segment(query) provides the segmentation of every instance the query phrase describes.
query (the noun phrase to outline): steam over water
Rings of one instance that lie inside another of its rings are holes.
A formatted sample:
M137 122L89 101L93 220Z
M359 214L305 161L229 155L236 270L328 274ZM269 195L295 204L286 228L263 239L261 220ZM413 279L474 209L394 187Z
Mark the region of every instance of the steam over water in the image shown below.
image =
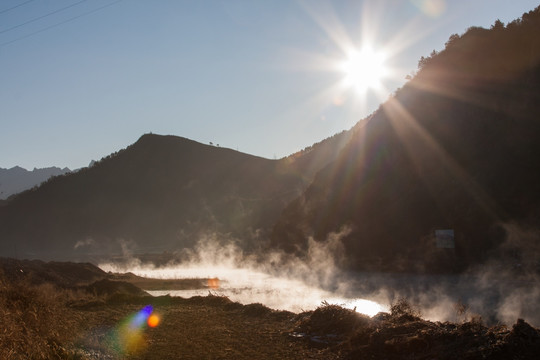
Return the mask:
M382 311L388 311L388 307L371 300L354 297L348 297L306 284L299 280L275 277L264 273L248 269L219 267L183 267L178 266L161 268L147 267L136 267L128 270L136 275L149 278L168 279L187 279L198 278L219 279L218 285L214 285L212 289L205 288L192 290L164 290L148 291L152 296L168 295L188 298L194 296L205 296L211 294L228 297L230 300L244 304L255 303L261 303L272 309L298 312L312 310L321 305L323 301L332 304L338 304L367 315L372 316ZM100 266L103 270L117 272L123 269L111 264L105 264Z
M540 326L540 280L536 271L518 275L499 264L472 270L467 275L426 275L359 273L343 273L336 264L340 258L340 234L334 234L324 243L311 242L307 257L301 260L276 253L267 255L265 259L254 259L244 255L240 249L231 243L222 244L213 237L199 241L196 247L179 255L177 261L158 267L142 263L126 254L127 259L121 263L105 263L98 265L104 270L118 273L131 272L139 276L162 279L219 279L219 284L195 290L164 291L148 291L153 295L166 295L186 297L213 294L223 296L242 304L261 303L273 309L297 312L313 310L324 302L341 305L371 316L381 311L389 311L390 306L400 298L404 298L420 311L423 318L435 321L465 321L479 315L486 324L503 323L511 326L519 317L536 327Z
M519 318L523 318L533 326L540 326L540 288L537 280L531 279L516 280L499 274L486 273L482 276L432 275L377 274L365 273L353 275L350 281L337 281L332 290L325 289L320 286L306 284L305 280L270 275L262 271L246 268L222 266L185 266L177 265L164 267L144 266L140 264L128 266L108 263L99 265L103 270L114 272L131 272L139 276L162 279L210 279L215 278L219 279L217 286L192 290L165 290L147 291L154 296L167 295L185 297L213 295L227 296L230 300L244 304L261 303L273 309L297 312L313 310L325 302L342 306L370 316L382 311L387 312L392 304L400 298L406 298L414 306L418 308L424 318L435 321L465 321L478 314L486 324L503 323L511 325Z

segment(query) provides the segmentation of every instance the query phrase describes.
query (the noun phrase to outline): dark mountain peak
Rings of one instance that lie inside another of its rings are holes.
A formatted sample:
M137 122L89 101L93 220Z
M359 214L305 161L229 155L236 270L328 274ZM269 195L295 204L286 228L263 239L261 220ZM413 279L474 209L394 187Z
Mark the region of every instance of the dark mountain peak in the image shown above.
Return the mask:
M188 167L198 167L203 168L207 162L215 163L219 166L223 166L230 165L229 162L247 161L255 161L260 162L271 161L263 158L243 153L230 149L217 146L204 144L187 138L171 135L144 134L136 142L125 149L105 157L102 161L111 159L121 156L122 162L125 166L124 159L128 158L132 165L136 163L143 167L150 168L156 168L161 167L168 168L177 166Z
M131 146L149 146L153 147L172 146L191 146L204 145L193 140L183 137L171 135L163 135L148 133L143 135Z
M17 165L18 166L15 166L9 169L5 169L5 170L9 170L11 171L21 173L29 171L25 169Z

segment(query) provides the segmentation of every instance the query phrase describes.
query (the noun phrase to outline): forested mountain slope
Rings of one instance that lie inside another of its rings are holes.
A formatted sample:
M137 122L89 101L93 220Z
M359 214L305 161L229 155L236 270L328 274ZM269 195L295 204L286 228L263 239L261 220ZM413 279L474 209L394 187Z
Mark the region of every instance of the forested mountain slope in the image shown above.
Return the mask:
M36 189L22 193L0 208L0 224L1 248L4 255L26 257L62 258L84 253L119 253L122 247L141 252L172 251L191 245L203 234L220 233L248 240L253 239L271 225L285 204L302 191L306 180L283 162L264 159L228 149L205 145L181 137L152 135L148 134L141 137L135 144L79 172L55 178Z
M444 50L420 61L418 73L355 132L352 139L337 160L320 172L308 189L285 209L273 232L273 245L300 254L306 251L310 237L323 242L333 232L341 232L345 255L344 266L356 269L416 271L437 271L460 270L493 257L505 257L507 262L517 264L538 262L540 254L537 250L540 222L540 7L507 25L497 21L491 29L471 28L462 36L452 35ZM455 249L436 248L435 233L439 229L454 229Z

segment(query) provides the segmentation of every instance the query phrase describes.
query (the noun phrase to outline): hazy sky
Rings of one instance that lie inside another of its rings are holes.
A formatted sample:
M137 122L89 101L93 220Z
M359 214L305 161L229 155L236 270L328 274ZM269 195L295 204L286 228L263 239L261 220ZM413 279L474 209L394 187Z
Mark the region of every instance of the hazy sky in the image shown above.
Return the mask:
M393 91L404 83L405 76L416 69L419 58L443 47L451 33L463 34L469 26L489 27L497 18L506 23L539 5L539 0L431 0L315 1L245 0L241 1L169 0L0 0L0 167L7 168L17 165L27 168L53 166L79 168L134 143L143 133L172 134L268 158L283 157L350 127L376 109ZM343 83L344 73L339 69L351 47L360 48L368 42L374 50L386 53L387 74L380 89L361 93Z

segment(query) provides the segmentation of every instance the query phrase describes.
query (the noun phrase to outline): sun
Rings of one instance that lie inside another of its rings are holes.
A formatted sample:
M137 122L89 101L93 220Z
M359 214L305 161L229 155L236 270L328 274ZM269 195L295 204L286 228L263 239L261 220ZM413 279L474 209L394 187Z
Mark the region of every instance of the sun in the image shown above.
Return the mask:
M382 81L388 74L388 69L385 63L386 57L383 52L374 50L371 46L366 46L359 49L353 49L348 52L345 60L341 62L340 69L344 74L344 82L346 86L352 88L361 94L369 90L379 90L382 86Z

